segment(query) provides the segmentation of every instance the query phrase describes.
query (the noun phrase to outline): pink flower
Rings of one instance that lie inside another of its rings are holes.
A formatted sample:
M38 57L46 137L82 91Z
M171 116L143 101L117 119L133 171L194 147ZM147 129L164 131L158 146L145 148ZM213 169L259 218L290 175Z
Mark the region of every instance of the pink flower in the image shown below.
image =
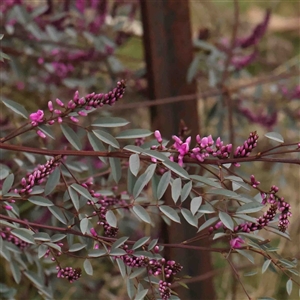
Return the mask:
M31 115L29 116L32 121L31 123L33 126L37 126L38 123L43 122L44 114L43 110L38 110L37 112L29 114Z
M161 134L159 130L156 130L154 133L155 138L157 139L158 143L162 143L162 139Z
M240 248L241 248L241 244L245 243L244 242L244 240L242 238L238 237L237 238L230 240L230 244L231 248L235 249Z
M41 138L46 138L46 135L40 130L38 130L37 133Z
M12 210L13 207L9 205L4 205L3 208L7 210Z

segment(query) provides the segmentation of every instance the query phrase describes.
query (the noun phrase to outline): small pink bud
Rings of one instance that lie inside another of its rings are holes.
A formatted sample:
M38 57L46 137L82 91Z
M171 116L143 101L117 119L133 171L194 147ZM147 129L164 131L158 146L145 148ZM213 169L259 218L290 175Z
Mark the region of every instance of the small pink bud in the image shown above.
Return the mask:
M56 102L59 106L64 107L64 104L60 99L56 98Z
M12 206L8 205L3 205L3 208L7 210L11 210L14 208Z
M161 134L159 130L156 130L154 133L155 138L157 139L158 143L162 143L162 139Z
M72 121L76 123L80 121L76 118L77 117L72 116L70 118Z
M81 116L87 116L87 113L83 111L79 111L78 114Z
M41 138L46 138L46 135L40 130L38 130L37 133Z
M57 109L56 109L55 108L54 113L59 114L63 113L59 110Z
M61 117L58 117L57 119L58 123L62 123L62 121L63 121Z
M48 108L51 113L53 110L53 105L52 101L48 101Z

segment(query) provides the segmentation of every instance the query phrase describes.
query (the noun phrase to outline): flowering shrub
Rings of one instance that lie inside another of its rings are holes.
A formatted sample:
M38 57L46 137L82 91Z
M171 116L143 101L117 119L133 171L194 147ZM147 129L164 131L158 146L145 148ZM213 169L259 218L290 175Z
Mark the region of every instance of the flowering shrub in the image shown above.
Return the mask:
M172 284L184 275L184 267L180 263L163 258L163 247L198 247L190 245L199 235L175 245L163 244L149 236L142 236L138 239L133 239L120 231L121 218L137 218L139 222L155 226L154 219L160 216L167 222L180 222L184 219L206 238L214 240L219 239L223 241L222 246L209 249L214 252L227 253L227 258L237 252L253 261L252 252L258 253L270 262L268 266L276 266L289 277L289 286L294 280L288 271L295 273L296 263L279 257L275 251L267 251L272 246L259 233L265 228L287 239L292 208L280 194L278 187L274 185L268 190L260 189L260 182L252 174L248 180L231 169L230 164L237 166L245 162L268 161L272 156L278 162L299 163L299 159L285 156L300 152L300 143L285 143L279 134L272 132L264 136L280 144L258 153L254 153L259 138L256 132L252 132L243 144L233 149L231 144L225 145L219 136L215 142L211 135L201 138L198 134L193 146L192 139L174 136L171 144L162 138L159 130L155 130L151 146L147 146L146 140L153 132L140 129L127 129L115 135L107 130L93 130L94 127L110 128L127 125L124 119L104 117L85 127L85 135L93 150L82 150L79 133L75 128L81 124L81 118L91 111L113 104L124 96L125 82L121 80L113 90L105 94L89 94L81 98L78 93L67 103L57 98L56 103L61 109L55 109L52 102L48 101L48 111L39 110L29 114L24 107L13 101L3 100L6 107L27 119L27 123L11 132L4 133L1 139L0 148L4 150L1 178L2 186L1 240L2 244L1 255L9 263L13 277L17 284L21 282L23 276L27 277L45 299L55 298L52 283L53 276L71 283L80 280L82 276L93 275L93 262L109 257L116 263L127 285L129 298L141 299L147 295L153 298L177 299L172 290ZM11 144L12 140L17 138L26 143L26 133L42 128L37 137L47 141L47 149ZM59 124L63 134L70 144L66 149L52 149L48 129ZM32 169L26 162L18 162L16 154L21 152L34 154L31 158L31 164L36 164L38 154L48 155L47 161ZM210 169L210 173L204 176L188 171L193 163ZM82 268L66 264L65 259L69 256L82 260ZM90 157L90 171L71 157ZM174 204L170 206L164 203L164 195L169 186ZM32 212L25 220L20 209L27 202ZM99 158L103 161L100 175L93 166ZM33 259L39 265L38 273L30 266ZM126 145L123 140L136 140L136 145ZM240 187L246 188L248 194L238 193ZM189 209L182 206L185 201L190 201ZM75 129L65 124L69 118ZM251 189L258 192L257 196L252 197ZM219 171L215 172L213 166L218 166ZM123 182L127 176L127 187ZM200 227L198 222L205 219ZM149 198L149 188L152 194ZM257 213L257 218L251 215Z
M184 249L213 252L228 262L249 299L251 298L233 262L237 257L243 257L253 263L257 256L263 258L262 272L277 269L287 277L286 289L289 295L292 291L293 282L297 284L297 259L284 258L270 240L265 238L264 231L273 233L272 238L290 239L289 230L293 223L292 214L295 209L281 184L268 186L264 177L253 168L249 174L240 168L247 163L282 163L299 165L300 141L285 141L281 135L273 131L259 137L257 127L243 137L244 142L234 142L225 135L209 132L205 135L188 136L189 130L183 123L179 133L166 140L159 130L132 129L127 119L107 115L105 109L127 99L125 79L115 83L115 78L137 79L131 70L125 70L118 58L117 49L130 37L130 33L123 31L122 21L111 24L109 20L116 20L121 8L125 8L128 21L133 21L137 6L137 1L114 1L111 6L106 0L48 2L45 6L36 6L29 1L11 0L0 4L3 32L0 59L10 63L3 64L3 88L0 145L0 177L1 197L0 216L1 270L5 277L0 290L1 299L12 299L18 296L20 284L28 284L33 299L38 294L44 299L57 299L69 296L60 294L58 287L72 287L84 297L100 289L97 274L109 274L109 284L113 287L113 280L119 273L125 283L129 299L180 299L175 290L178 285L184 286L190 272L185 265L166 255L166 248ZM246 38L236 37L232 46L225 38L216 47L201 40L196 41L197 47L208 51L209 80L212 87L216 87L225 80L224 69L239 75L257 58L259 42L266 33L271 11L267 11L265 17ZM232 96L237 104L233 111L254 123L272 128L278 120L278 111L255 111L245 105L244 94L240 91ZM165 243L156 232L159 222L189 224L195 232L192 238L173 244ZM299 98L299 88L281 82L278 86L279 94L290 103ZM196 75L198 54L191 65L187 79L192 80ZM200 238L208 242L206 248L192 244ZM46 103L32 95L37 90ZM21 102L23 98L37 100ZM291 119L298 118L296 110ZM167 203L168 194L173 202ZM22 54L22 63L17 59ZM96 8L99 14L92 13Z

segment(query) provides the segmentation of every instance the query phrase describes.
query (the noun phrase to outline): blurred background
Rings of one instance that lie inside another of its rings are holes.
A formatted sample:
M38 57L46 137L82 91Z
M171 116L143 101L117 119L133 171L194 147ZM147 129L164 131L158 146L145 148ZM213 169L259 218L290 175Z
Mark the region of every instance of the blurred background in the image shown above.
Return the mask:
M258 151L272 145L262 137L267 131L279 132L288 143L299 139L300 107L299 54L300 6L298 1L204 1L166 0L162 1L82 0L5 0L0 4L1 18L0 31L3 35L1 41L1 97L21 103L31 112L47 107L47 102L56 98L67 100L72 98L75 91L79 90L80 94L106 92L113 88L119 79L126 79L127 87L125 97L116 106L96 113L105 116L121 116L131 121L130 128L159 129L167 140L180 132L183 120L191 135L213 135L237 146L247 138L250 132L257 131L261 138ZM182 280L191 288L177 287L183 299L246 299L245 294L222 255L191 251L179 251L175 249L165 254L179 261L184 267L182 273L193 277ZM267 191L273 184L279 186L281 195L291 204L293 214L289 231L292 241L264 232L264 237L272 239L272 245L277 246L282 256L300 258L300 209L299 186L300 172L298 166L257 162L243 165L239 170L241 175L247 177L253 173ZM84 278L70 286L64 286L57 282L57 299L128 299L126 289L116 267L113 271L110 261L101 260L95 269L93 278ZM262 296L280 299L298 299L298 290L295 286L290 297L286 292L287 277L277 270L261 273L262 257L257 256L253 265L245 258L237 256L234 260L246 288L254 300ZM150 233L166 242L182 241L194 235L196 231L186 224L182 227L168 226L163 223ZM0 124L3 130L8 130L22 123L18 120L11 121L1 106ZM21 292L17 299L40 299L25 281L19 288ZM57 139L49 144L43 140L35 140L35 134L28 136L27 143L38 142L40 147L59 149L61 140ZM1 271L0 279L8 283L14 280ZM209 241L199 241L197 245L207 245ZM258 271L248 277L250 271ZM134 231L136 224L130 224Z

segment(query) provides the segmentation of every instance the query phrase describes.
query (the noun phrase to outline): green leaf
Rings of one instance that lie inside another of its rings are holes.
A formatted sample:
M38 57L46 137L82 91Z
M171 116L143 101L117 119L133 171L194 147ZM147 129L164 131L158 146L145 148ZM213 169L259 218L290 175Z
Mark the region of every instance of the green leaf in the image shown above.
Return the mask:
M265 273L265 272L268 268L271 262L270 258L269 260L267 260L263 263L262 268L262 274Z
M264 205L261 204L257 202L249 202L251 203L247 203L239 207L238 208L236 211L237 215L239 213L251 213L261 211L264 206Z
M51 239L48 233L42 232L38 232L34 234L33 233L34 240L44 241L45 242L47 241L51 241Z
M60 124L60 126L61 130L66 138L70 143L76 150L81 150L82 146L80 139L76 133L75 134L74 130L67 125L63 124Z
M117 220L115 214L110 210L109 209L106 213L105 218L108 223L111 227L117 228Z
M140 159L138 154L132 154L129 158L129 166L130 170L134 176L137 176L138 173L140 168Z
M132 279L136 278L142 274L146 271L146 268L139 268L135 270L130 274L129 278Z
M245 277L250 276L256 275L258 272L256 271L251 271L244 274Z
M118 184L119 180L120 180L122 175L121 166L121 162L119 158L110 157L109 160L109 161L111 168L111 173L115 182Z
M190 83L192 82L196 75L197 74L200 61L200 55L196 55L189 66L187 74L187 82Z
M79 199L77 192L71 187L73 186L68 186L68 192L70 196L72 202L77 212L78 212L79 208L80 208Z
M192 188L192 181L190 181L184 185L181 191L181 202L184 202L186 200L190 193Z
M130 129L121 132L115 137L118 139L133 139L147 137L151 135L152 133L152 132L146 129Z
M215 223L218 219L219 221L219 218L218 217L214 217L212 218L211 218L204 222L199 228L198 232L199 232Z
M67 224L67 222L66 218L62 212L61 209L55 206L51 206L53 207L48 207L49 210L55 218L56 218L61 222L64 224Z
M283 233L285 232L282 232L276 228L273 228L275 227L269 225L268 227L267 225L268 231L269 231L281 236L289 240L291 240L291 239L288 233L287 232Z
M157 189L157 196L158 200L162 198L170 182L171 178L171 171L167 171L167 172L163 174L159 182Z
M145 172L138 178L134 186L133 191L133 197L136 199L140 194L146 185L151 179L154 173L156 168L156 164L153 164L149 165Z
M135 214L143 221L147 223L151 224L151 219L147 211L143 207L139 205L135 205L132 209Z
M30 244L35 244L35 242L33 236L33 232L27 229L21 228L17 229L13 229L11 232L13 235L26 242Z
M99 117L101 118L97 118L91 125L91 126L100 127L105 127L110 128L108 127L116 128L114 127L124 126L130 123L126 120L122 118L116 117Z
M0 180L2 180L8 176L9 174L9 170L4 168L3 169L1 164L0 167L1 165L0 174Z
M88 254L89 257L99 257L107 254L107 252L103 249L92 249L94 250L90 250Z
M112 256L120 256L125 255L128 253L124 250L119 248L114 248L116 249L112 249L109 254Z
M164 161L168 159L167 155L164 155L164 153L161 153L157 151L153 150L144 150L142 154L145 155L152 157L159 160L160 161ZM170 154L169 152L168 154Z
M83 234L87 233L88 229L89 221L87 218L83 218L80 222L80 229Z
M196 217L192 215L192 214L188 209L182 208L181 207L181 212L185 220L191 225L196 227L197 229L198 227L198 221Z
M128 151L131 152L135 153L140 154L145 151L144 150L144 149L140 147L133 145L128 145L123 148L123 149Z
M234 231L234 223L232 219L227 213L223 212L220 211L219 213L219 217L220 219L224 225L226 227L232 231Z
M142 246L149 241L150 237L143 237L141 238L135 242L133 246L132 245L132 250L134 250L141 247Z
M152 250L156 245L158 241L158 239L153 239L155 240L152 240L148 246L148 251Z
M163 161L162 164L170 170L172 171L176 174L186 179L189 179L189 175L186 170L185 170L180 166L176 163L169 160L165 160L167 161Z
M283 138L279 133L273 132L269 132L265 134L265 138L266 137L270 139L276 141L280 143L284 143L284 139Z
M214 234L213 238L211 239L214 240L215 240L222 237L227 236L227 233L223 233L222 232Z
M14 112L18 114L27 119L29 115L29 114L25 108L21 105L20 104L15 102L11 100L5 99L2 100L2 101L6 107L10 109Z
M60 180L60 171L57 167L49 176L47 182L45 186L45 191L44 191L46 196L52 193L52 192L58 184Z
M67 236L64 234L55 234L51 237L51 241L54 243L59 241L65 238Z
M171 195L174 202L176 204L177 201L181 193L182 187L182 183L181 178L176 178L173 182L171 186Z
M125 278L126 274L126 267L124 261L119 258L117 258L116 261L118 265L122 278Z
M31 271L25 271L24 274L33 284L39 288L43 286L42 278L37 274L36 274Z
M133 299L133 297L136 291L133 281L134 280L132 280L128 278L127 281L126 285L127 287L127 293L130 299Z
M41 259L46 253L48 249L47 245L41 244L38 248L38 258Z
M118 239L112 244L111 249L112 250L118 248L122 245L127 241L129 237L122 237Z
M253 256L249 253L249 251L237 249L234 250L236 251L245 257L252 263L254 264L254 260Z
M238 194L230 190L225 189L221 188L217 188L219 189L213 189L205 193L209 194L220 195L225 196L229 198L236 197L238 196Z
M93 275L93 268L91 262L87 259L86 258L83 264L83 267L86 273L91 276Z
M6 195L11 188L14 182L14 174L9 174L5 179L2 186L2 195Z
M81 195L90 200L92 200L92 197L90 193L87 189L80 185L76 183L74 183L70 186Z
M198 212L210 214L208 213L214 213L215 211L214 207L211 204L207 203L205 204L200 206L200 210L199 208Z
M86 244L76 243L72 245L71 245L68 251L71 252L76 252L81 250L85 248L86 248L87 245Z
M19 267L17 263L13 260L11 260L9 266L10 264L10 268L14 279L17 284L19 284L21 280L21 272Z
M293 285L293 281L292 283L291 277L286 283L286 290L289 296L290 294L291 296Z
M174 221L175 222L180 223L180 218L177 212L172 208L166 205L161 205L163 206L159 206L159 210L166 216L170 219Z
M51 201L44 197L40 196L32 196L28 198L28 201L36 205L41 206L52 206L54 205Z
M93 132L98 139L105 143L110 145L115 148L119 149L120 147L119 142L110 134L102 130L93 130Z
M190 209L192 214L195 215L198 210L200 207L202 203L202 197L200 196L198 197L196 197L192 199L190 205Z
M211 179L198 175L190 175L190 177L191 179L205 184L206 185L218 188L221 188L221 186L219 182L216 182Z
M140 291L139 291L135 297L134 300L143 300L147 294L148 293L148 289L144 289Z

